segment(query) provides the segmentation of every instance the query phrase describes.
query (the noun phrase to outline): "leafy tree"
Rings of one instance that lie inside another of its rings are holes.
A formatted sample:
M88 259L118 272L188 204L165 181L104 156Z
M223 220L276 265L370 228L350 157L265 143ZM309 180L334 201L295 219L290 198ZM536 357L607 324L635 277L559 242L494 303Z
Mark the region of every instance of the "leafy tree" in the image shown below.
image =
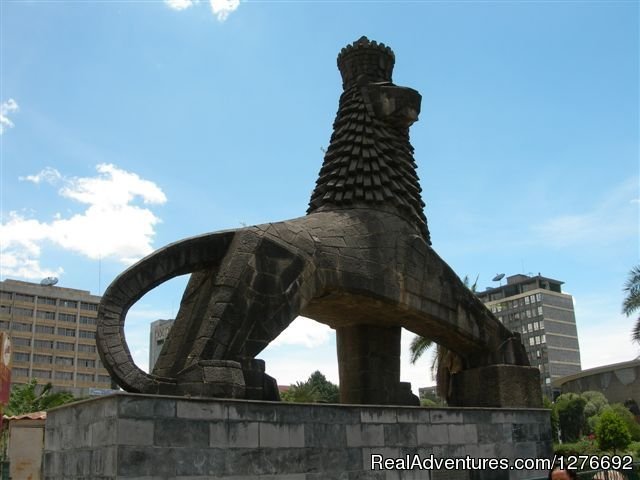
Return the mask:
M317 391L320 397L320 401L328 403L339 403L339 387L326 379L326 377L319 371L314 371L309 378L307 382L311 384Z
M572 393L567 393L559 396L554 404L554 408L557 412L562 440L564 442L573 442L577 441L581 434L584 421L584 408L587 402L582 396Z
M289 387L289 389L281 394L281 399L286 402L307 403L314 403L319 402L320 396L314 386L307 382L303 382L299 381Z
M315 403L319 402L328 403L337 403L339 400L339 390L338 386L327 380L325 376L319 371L315 371L306 382L301 382L291 385L289 389L281 395L282 400L290 402L309 403Z
M75 400L72 394L64 391L58 392L53 392L51 383L46 383L38 394L37 381L34 377L28 384L14 386L10 394L9 402L4 412L10 416L41 411L45 411L58 406L71 402Z
M624 290L627 294L623 302L623 313L629 317L640 310L640 265L635 265L630 272L624 286ZM636 319L636 323L632 331L632 339L640 344L640 316Z
M631 443L631 436L624 421L614 409L610 408L602 412L596 428L596 435L598 444L601 450L607 451L612 450L614 454L618 450L624 449Z
M557 410L554 407L550 399L543 395L542 401L543 407L551 410L550 414L551 418L552 438L554 443L558 441L559 425L559 419Z
M617 404L612 404L610 408L618 414L618 415L623 421L627 427L633 441L640 441L640 426L631 412L626 406L620 403L615 403Z
M457 372L461 367L461 358L454 352L441 345L436 344L433 340L420 336L416 336L412 341L410 345L410 360L413 365L435 344L436 350L431 367L431 374L436 380L436 387L438 396L446 401L449 397L449 390L451 374ZM470 291L475 293L477 290L477 284L479 275L471 286L468 275L464 276L463 283Z
M586 403L584 409L584 418L583 433L588 434L594 433L599 414L609 405L607 399L601 392L593 391L582 392L581 397L585 399Z

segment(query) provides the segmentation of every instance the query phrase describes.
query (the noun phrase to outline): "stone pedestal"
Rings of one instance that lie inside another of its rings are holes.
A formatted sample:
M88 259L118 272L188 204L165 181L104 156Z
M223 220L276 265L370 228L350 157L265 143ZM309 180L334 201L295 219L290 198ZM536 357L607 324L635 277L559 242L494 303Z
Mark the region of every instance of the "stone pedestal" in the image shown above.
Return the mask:
M534 367L507 365L491 365L491 366L469 369L452 375L452 396L448 403L453 406L502 407L516 407L537 408L542 407L542 394L538 369Z
M410 385L401 385L400 378L400 349L401 327L383 327L368 325L358 325L336 328L336 332L340 385L340 402L349 404L406 405L419 405L419 399L411 393Z
M489 470L445 470L429 469L384 470L376 460L391 459L414 460L481 458L549 458L552 454L550 415L546 409L436 408L313 404L205 399L127 394L117 394L63 406L49 411L45 431L44 478L51 480L179 479L184 480L220 479L227 480L386 480L395 479L458 480L516 480L546 476L546 471Z

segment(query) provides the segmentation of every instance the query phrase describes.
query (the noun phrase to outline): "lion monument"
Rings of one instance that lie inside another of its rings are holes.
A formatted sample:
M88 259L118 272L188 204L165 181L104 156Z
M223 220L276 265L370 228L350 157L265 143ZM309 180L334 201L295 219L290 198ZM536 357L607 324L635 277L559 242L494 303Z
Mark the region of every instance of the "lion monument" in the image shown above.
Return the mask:
M432 249L409 133L420 112L421 96L416 90L395 85L391 80L395 57L390 48L363 37L341 50L337 62L344 84L330 142L305 216L290 220L206 234L175 242L149 255L118 276L105 292L98 312L97 343L105 367L121 387L130 392L275 400L279 399L276 381L265 372L265 363L255 357L300 314L336 329L341 403L378 404L417 404L408 384L400 382L400 339L402 327L437 342L455 354L461 371L452 376L450 404L486 406L538 406L541 400L538 369L530 367L519 335L507 330L462 283L453 271ZM134 364L123 333L127 310L144 294L169 279L182 274L191 274L173 327L152 373L145 373Z

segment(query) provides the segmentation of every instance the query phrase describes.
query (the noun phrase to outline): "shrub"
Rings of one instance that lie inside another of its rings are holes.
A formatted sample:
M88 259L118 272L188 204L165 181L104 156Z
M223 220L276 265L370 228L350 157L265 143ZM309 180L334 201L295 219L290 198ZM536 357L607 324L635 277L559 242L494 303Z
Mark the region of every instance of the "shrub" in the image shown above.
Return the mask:
M612 450L614 453L618 450L624 449L631 443L631 436L624 421L615 410L609 408L602 412L596 430L597 441L600 449L605 451Z
M558 415L560 429L563 442L576 442L580 437L584 421L584 408L587 401L579 395L571 393L567 393L559 396L554 404L554 408Z

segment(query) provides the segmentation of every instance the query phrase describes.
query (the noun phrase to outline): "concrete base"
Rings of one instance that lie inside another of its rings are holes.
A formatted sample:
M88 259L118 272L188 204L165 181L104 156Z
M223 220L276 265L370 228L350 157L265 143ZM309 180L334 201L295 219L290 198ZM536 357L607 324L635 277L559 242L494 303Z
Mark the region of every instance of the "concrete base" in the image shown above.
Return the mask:
M452 375L452 395L448 403L452 406L465 406L470 405L482 407L514 407L537 408L542 407L542 394L538 368L510 365L492 365L485 367L470 369Z
M215 478L230 480L291 480L420 479L435 480L520 479L544 476L543 471L423 470L381 470L371 455L382 455L381 459L432 458L463 458L468 455L474 458L543 458L552 456L549 410L539 409L437 408L304 404L231 400L193 399L127 394L119 394L60 407L48 412L45 436L44 477L51 480L110 479L167 479L200 480Z

